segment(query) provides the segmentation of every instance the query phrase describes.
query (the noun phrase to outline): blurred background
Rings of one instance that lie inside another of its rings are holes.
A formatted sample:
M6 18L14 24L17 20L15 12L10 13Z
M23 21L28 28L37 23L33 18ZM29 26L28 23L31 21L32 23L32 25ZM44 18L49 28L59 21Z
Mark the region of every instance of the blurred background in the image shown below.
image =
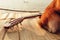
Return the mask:
M43 12L46 7L47 7L49 3L51 3L52 0L0 0L0 8L12 9L17 10L23 10L27 11L25 10L34 11L38 11Z

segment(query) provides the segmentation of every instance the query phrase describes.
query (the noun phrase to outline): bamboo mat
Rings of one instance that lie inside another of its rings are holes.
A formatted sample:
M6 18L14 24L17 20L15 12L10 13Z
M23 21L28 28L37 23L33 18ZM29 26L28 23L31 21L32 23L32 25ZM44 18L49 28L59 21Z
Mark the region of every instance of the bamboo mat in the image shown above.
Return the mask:
M33 18L30 19L26 19L21 23L22 25L22 29L23 30L19 31L21 33L18 34L18 31L9 33L7 33L4 40L19 40L19 34L20 36L20 40L60 40L60 34L53 34L48 32L40 27L37 22L39 19L37 16L36 18L31 19ZM2 35L3 37L4 30L1 30L3 26L6 22L10 21L10 18L17 18L31 15L34 15L34 13L7 13L1 14L0 12L0 40L2 40ZM14 26L21 26L20 23L17 25ZM36 14L36 13L35 12L35 14Z

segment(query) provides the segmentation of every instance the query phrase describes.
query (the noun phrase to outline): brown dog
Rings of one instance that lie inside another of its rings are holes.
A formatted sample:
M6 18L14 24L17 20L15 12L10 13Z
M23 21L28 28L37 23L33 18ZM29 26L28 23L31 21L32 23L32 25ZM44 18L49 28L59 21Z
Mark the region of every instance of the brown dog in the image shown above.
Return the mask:
M42 15L39 22L40 26L46 29L50 32L55 33L60 29L60 0L53 0L51 4L47 7L45 11Z

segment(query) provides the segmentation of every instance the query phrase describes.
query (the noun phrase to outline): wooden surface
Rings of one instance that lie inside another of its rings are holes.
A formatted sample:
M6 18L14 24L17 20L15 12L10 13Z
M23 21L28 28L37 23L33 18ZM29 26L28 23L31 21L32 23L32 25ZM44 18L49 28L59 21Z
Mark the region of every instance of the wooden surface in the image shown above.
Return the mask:
M48 32L40 27L37 22L39 19L37 16L36 18L30 19L25 19L22 23L22 29L23 30L19 31L21 33L18 34L18 31L9 33L7 33L4 40L19 40L19 34L20 36L20 40L60 40L60 34L53 34ZM5 13L1 14L0 12L0 40L2 40L2 37L4 33L4 30L1 30L3 26L6 22L10 21L10 18L17 18L25 16L33 15L37 13ZM18 25L15 26L21 26L19 23Z

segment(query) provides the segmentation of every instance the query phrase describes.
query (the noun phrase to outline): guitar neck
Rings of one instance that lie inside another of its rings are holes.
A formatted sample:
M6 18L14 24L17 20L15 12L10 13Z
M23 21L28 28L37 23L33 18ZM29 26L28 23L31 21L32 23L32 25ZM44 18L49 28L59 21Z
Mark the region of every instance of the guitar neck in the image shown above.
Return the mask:
M19 24L20 23L25 19L33 18L39 16L41 16L41 14L36 14L38 15L33 15L20 18L18 18L9 22L8 24L3 27L6 29L8 29L14 26L15 25Z

